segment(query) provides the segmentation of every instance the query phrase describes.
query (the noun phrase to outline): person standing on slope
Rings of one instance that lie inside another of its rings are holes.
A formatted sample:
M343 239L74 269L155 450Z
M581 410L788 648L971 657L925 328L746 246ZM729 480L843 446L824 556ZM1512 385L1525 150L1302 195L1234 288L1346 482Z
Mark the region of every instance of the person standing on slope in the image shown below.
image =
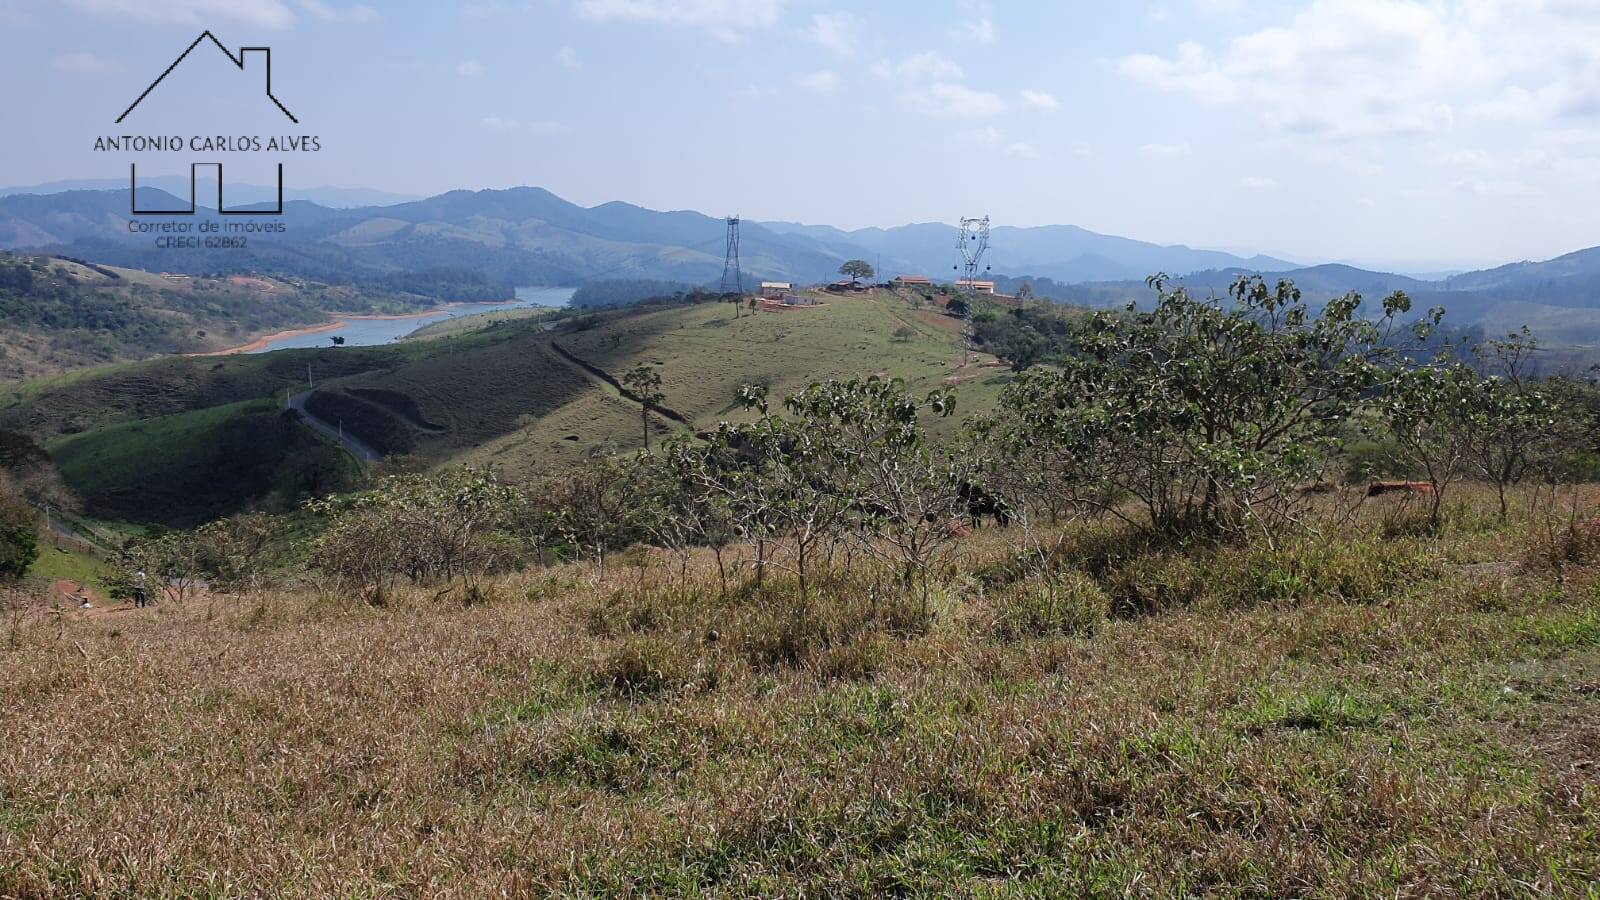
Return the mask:
M133 578L133 596L136 608L142 608L149 605L149 600L147 588L147 577L145 572L141 570L136 573Z

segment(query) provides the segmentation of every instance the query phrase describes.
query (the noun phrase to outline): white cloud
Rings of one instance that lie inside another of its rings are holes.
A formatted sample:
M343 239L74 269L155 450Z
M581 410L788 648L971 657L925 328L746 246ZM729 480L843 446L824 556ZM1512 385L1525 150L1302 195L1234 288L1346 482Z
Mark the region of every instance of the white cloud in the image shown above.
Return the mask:
M937 82L932 84L907 91L903 97L908 106L922 114L945 118L961 118L972 119L993 117L1005 111L1006 107L1005 101L995 94L977 90L953 82Z
M113 60L106 59L87 52L74 52L54 56L51 60L51 65L59 71L78 73L106 73L120 70L121 66Z
M379 13L372 7L360 4L341 8L331 6L321 0L299 0L300 6L314 17L323 21L332 22L367 23L377 21L380 17Z
M973 21L963 23L956 32L956 36L960 39L983 45L993 44L996 39L996 31L992 20L986 17L982 17Z
M1007 140L1003 132L994 126L985 126L961 131L957 134L962 140L984 147L998 150L1008 156L1027 159L1042 159L1043 155L1034 144L1025 141Z
M459 62L455 68L455 72L458 76L465 77L477 77L483 75L486 70L482 63L474 59Z
M1279 188L1279 183L1274 179L1269 177L1251 176L1247 176L1240 179L1239 183L1243 187L1254 190L1275 190Z
M555 56L558 63L565 68L571 70L575 70L581 67L577 52L573 47L562 47L557 52Z
M860 41L861 20L853 14L846 12L829 13L813 15L810 24L805 33L808 38L835 53L843 56L852 55L856 50Z
M1139 149L1140 155L1150 158L1174 158L1188 155L1192 150L1188 143L1173 144L1151 143L1143 146Z
M753 83L749 83L731 93L731 98L737 102L750 102L767 100L775 96L777 92L772 88L759 85Z
M1139 54L1122 58L1118 67L1126 76L1164 90L1185 94L1205 103L1248 110L1285 134L1330 138L1364 138L1449 132L1463 113L1490 119L1535 121L1600 114L1600 6L1592 0L1314 0L1284 24L1242 34L1215 48L1189 41L1168 55ZM1212 7L1234 6L1212 0Z
M771 27L780 20L786 0L577 0L577 12L582 18L597 22L626 22L666 24L704 29L720 40L730 43L740 41L750 31Z
M572 129L567 124L551 121L523 121L513 118L491 116L480 119L480 125L490 130L501 132L517 132L535 134L559 134L568 132Z
M970 129L960 132L959 136L966 141L988 147L999 147L1004 137L1000 130L992 126L986 126L980 128Z
M1022 106L1029 109L1046 112L1054 112L1061 108L1059 101L1051 93L1035 90L1022 90L1019 95Z
M952 80L959 79L964 75L959 65L934 51L927 51L897 61L882 60L873 67L873 71L881 77L908 80Z
M795 82L802 87L820 93L830 93L836 90L841 82L838 74L831 70L821 70L798 77Z
M293 24L295 16L290 8L278 0L68 0L75 8L93 15L153 23L193 25L215 27L220 23L236 23L271 29L286 28Z

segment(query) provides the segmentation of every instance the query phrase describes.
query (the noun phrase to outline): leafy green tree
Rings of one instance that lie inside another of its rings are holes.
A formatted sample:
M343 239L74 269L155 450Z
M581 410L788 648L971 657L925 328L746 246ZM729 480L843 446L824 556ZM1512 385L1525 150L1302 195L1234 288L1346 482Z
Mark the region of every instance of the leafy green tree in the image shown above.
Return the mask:
M919 420L919 410L926 409L941 417L954 413L955 396L947 390L936 391L920 402L908 394L902 380L873 377L815 384L786 401L786 409L796 418L792 426L804 433L824 436L811 450L828 459L822 469L834 479L823 483L846 505L848 529L862 551L898 565L903 586L918 596L924 621L929 615L930 579L957 534L963 509L962 486L970 480L972 466L968 459L931 445Z
M1470 421L1480 413L1485 397L1481 380L1472 368L1463 364L1428 366L1402 372L1387 385L1381 400L1383 419L1401 462L1413 473L1425 479L1429 487L1429 522L1434 529L1439 526L1446 492L1467 474L1472 454L1469 444Z
M728 573L724 552L740 536L737 522L738 496L727 478L732 472L714 442L693 441L685 436L669 440L658 453L640 458L643 502L635 508L642 528L649 533L653 542L677 553L680 560L680 577L687 579L689 551L694 547L706 547L712 550L717 564L722 597L728 594Z
M100 579L112 598L123 599L133 597L136 573L145 572L147 589L164 598L180 603L189 598L199 586L202 579L199 545L193 532L177 530L159 530L126 542L120 558L108 574Z
M21 579L39 555L38 544L40 516L21 496L14 488L9 478L0 471L0 581Z
M273 560L284 550L280 524L274 517L258 513L245 513L207 523L193 532L195 562L207 581L213 588L230 591L249 590L259 588Z
M649 411L664 402L665 396L661 390L662 380L659 370L647 364L641 364L623 375L622 383L640 404L643 429L643 445L645 450L649 451Z
M446 592L461 588L464 602L472 602L481 595L481 578L514 562L517 547L506 531L516 493L489 473L464 466L426 475L390 476L371 489L355 495L334 497L307 504L311 511L327 518L327 525L311 545L310 564L342 585L370 590L370 598L379 603L390 585L403 577L415 584L444 585Z
M858 259L852 259L843 263L838 271L851 279L852 284L857 284L863 280L871 280L875 274L874 267L864 260Z
M968 301L962 296L958 294L950 298L947 302L945 307L948 314L957 318L966 318L971 311L971 307Z
M1569 449L1578 446L1592 427L1592 418L1581 404L1567 402L1567 393L1554 381L1534 377L1531 364L1539 348L1536 340L1525 326L1519 332L1479 345L1474 352L1488 375L1481 379L1458 410L1456 416L1471 469L1496 487L1501 522L1509 517L1507 490L1534 473L1554 479Z
M1194 299L1159 275L1149 280L1159 296L1154 311L1094 314L1079 325L1058 370L1024 372L1002 395L1003 424L990 432L1003 448L1037 443L1067 464L1060 482L1074 502L1093 503L1112 514L1125 515L1118 498L1130 497L1143 507L1149 526L1166 533L1197 531L1232 537L1252 528L1273 530L1295 519L1300 500L1294 486L1316 475L1339 438L1339 428L1369 393L1388 379L1396 319L1411 306L1403 292L1387 298L1378 318L1360 316L1361 297L1353 294L1330 301L1315 315L1292 284L1283 280L1270 288L1260 276L1237 279L1226 302Z

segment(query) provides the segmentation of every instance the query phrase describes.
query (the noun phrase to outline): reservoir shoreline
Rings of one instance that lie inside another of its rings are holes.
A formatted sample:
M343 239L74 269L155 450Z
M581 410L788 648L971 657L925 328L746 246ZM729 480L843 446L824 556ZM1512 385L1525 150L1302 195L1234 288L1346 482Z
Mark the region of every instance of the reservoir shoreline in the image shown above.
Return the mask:
M505 309L537 307L545 304L529 302L529 298L521 296L522 290L551 290L542 288L526 289L518 288L519 296L503 301L465 301L444 303L431 308L410 313L392 314L351 314L333 313L327 322L277 331L237 345L215 350L192 353L182 355L198 357L217 357L262 352L282 342L340 330L354 323L418 320L440 320L465 307L473 307L474 314L499 311ZM357 340L348 346L373 345Z

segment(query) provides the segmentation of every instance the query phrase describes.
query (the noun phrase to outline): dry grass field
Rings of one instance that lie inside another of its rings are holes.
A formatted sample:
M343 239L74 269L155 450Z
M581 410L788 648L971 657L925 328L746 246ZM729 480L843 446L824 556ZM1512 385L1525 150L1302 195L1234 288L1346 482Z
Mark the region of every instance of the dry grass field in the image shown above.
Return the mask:
M380 608L292 587L258 596L217 596L86 617L19 602L0 636L0 896L147 896L898 895L1593 896L1600 874L1600 577L1594 541L1540 516L1499 527L1477 496L1436 537L1416 533L1400 500L1369 503L1359 522L1275 546L1158 548L1104 525L1060 532L1058 602L1041 605L1038 581L1014 576L1010 531L975 532L936 592L937 619L927 628L863 574L832 580L804 603L781 577L723 598L706 559L680 583L676 561L635 551L599 569L575 565L510 575L493 583L490 601L467 609L419 592ZM1561 501L1562 522L1590 515L1600 496Z

